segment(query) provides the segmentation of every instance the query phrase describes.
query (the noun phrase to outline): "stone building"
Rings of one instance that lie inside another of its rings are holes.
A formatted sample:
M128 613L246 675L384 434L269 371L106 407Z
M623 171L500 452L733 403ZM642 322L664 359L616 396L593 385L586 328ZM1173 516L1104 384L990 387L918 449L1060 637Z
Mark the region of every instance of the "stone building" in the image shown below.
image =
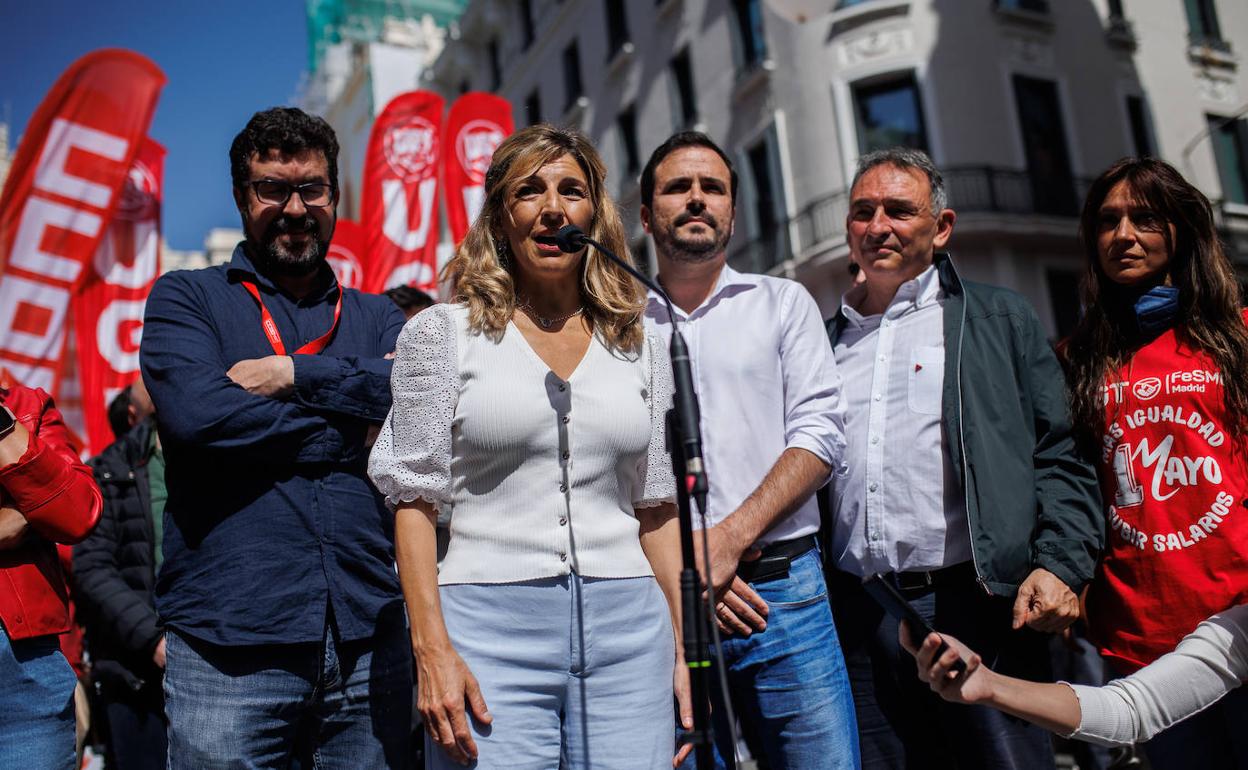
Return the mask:
M871 149L900 143L925 148L946 172L952 205L959 215L951 248L965 276L1016 288L1028 297L1053 335L1069 329L1077 314L1076 286L1082 261L1075 239L1077 210L1088 180L1120 156L1152 153L1171 162L1215 201L1226 244L1248 271L1248 4L1239 0L931 0L827 0L801 24L781 16L784 7L819 3L751 0L470 0L425 79L449 97L468 89L498 92L512 102L518 127L541 120L579 127L595 140L613 173L612 190L626 212L635 253L648 259L649 248L638 223L638 173L650 151L676 129L704 129L731 152L742 177L731 262L743 269L787 275L806 283L827 315L833 312L848 281L844 228L847 188L857 156Z

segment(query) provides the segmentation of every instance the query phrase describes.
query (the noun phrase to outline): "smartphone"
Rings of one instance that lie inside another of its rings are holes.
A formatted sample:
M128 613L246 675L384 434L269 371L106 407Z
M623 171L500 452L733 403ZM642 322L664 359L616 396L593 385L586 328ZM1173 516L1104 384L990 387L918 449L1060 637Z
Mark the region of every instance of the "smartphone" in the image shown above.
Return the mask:
M910 631L910 641L916 649L920 647L928 635L935 631L912 605L900 594L894 586L877 573L866 579L863 584L865 590L889 615L899 621L905 620ZM966 669L965 663L960 657L951 668L959 673L964 673ZM941 644L934 657L942 656L949 646L942 639Z

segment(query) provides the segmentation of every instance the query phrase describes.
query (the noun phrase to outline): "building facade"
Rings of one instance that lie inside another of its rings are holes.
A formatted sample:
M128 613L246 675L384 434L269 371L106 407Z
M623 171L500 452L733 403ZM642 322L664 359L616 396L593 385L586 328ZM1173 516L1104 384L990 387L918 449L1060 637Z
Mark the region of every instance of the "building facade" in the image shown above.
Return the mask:
M646 261L650 250L639 226L638 174L650 151L676 129L703 129L732 154L742 180L730 260L741 269L787 275L805 283L829 316L849 282L844 235L847 191L858 155L897 143L926 149L946 173L952 206L959 214L951 249L965 276L1015 288L1028 297L1053 335L1068 331L1078 314L1077 285L1082 259L1076 239L1077 212L1088 181L1120 156L1150 154L1170 161L1215 201L1225 241L1237 262L1248 265L1248 4L1238 0L1003 0L976 2L957 0L829 0L802 24L779 14L787 0L553 0L471 0L426 78L448 97L467 89L494 91L512 102L517 127L541 121L578 127L595 141L613 173L612 189L625 212L635 253Z
M324 117L334 129L339 141L340 202L338 216L358 221L361 208L363 167L373 122L393 97L407 91L427 87L426 70L441 54L448 28L463 10L466 0L308 0L307 11L309 30L309 74L303 86L300 101L304 109Z

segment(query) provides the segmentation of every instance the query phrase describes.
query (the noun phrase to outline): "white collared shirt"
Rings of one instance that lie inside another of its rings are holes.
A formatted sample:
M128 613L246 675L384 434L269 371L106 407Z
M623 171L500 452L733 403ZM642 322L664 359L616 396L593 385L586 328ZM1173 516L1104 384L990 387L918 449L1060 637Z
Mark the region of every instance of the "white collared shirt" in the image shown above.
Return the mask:
M689 346L694 382L699 400L704 459L710 487L707 518L712 526L726 519L755 490L785 450L794 447L810 451L839 473L843 472L844 439L841 382L818 308L807 290L793 280L738 272L725 264L711 294L687 317L676 307L679 327ZM759 546L807 535L818 531L820 520L817 503L812 496L760 538ZM646 312L646 326L670 344L672 323L662 299L652 293ZM700 518L694 513L694 526L700 526Z
M966 510L957 475L946 453L942 433L942 400L945 358L943 308L945 298L935 266L901 285L884 313L864 317L854 307L865 295L865 287L855 287L844 295L841 309L847 320L833 351L845 381L848 474L832 490L833 522L829 557L839 569L862 576L878 572L933 570L967 561L971 556Z

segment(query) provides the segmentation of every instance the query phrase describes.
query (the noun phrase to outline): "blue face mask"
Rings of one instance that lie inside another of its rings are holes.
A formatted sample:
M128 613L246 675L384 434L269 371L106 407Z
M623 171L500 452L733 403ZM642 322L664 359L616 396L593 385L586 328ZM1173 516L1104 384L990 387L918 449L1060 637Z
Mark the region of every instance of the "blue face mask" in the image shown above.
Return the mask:
M1176 287L1162 285L1153 287L1139 297L1134 304L1135 316L1139 330L1148 337L1155 337L1173 326L1179 307L1179 291Z

